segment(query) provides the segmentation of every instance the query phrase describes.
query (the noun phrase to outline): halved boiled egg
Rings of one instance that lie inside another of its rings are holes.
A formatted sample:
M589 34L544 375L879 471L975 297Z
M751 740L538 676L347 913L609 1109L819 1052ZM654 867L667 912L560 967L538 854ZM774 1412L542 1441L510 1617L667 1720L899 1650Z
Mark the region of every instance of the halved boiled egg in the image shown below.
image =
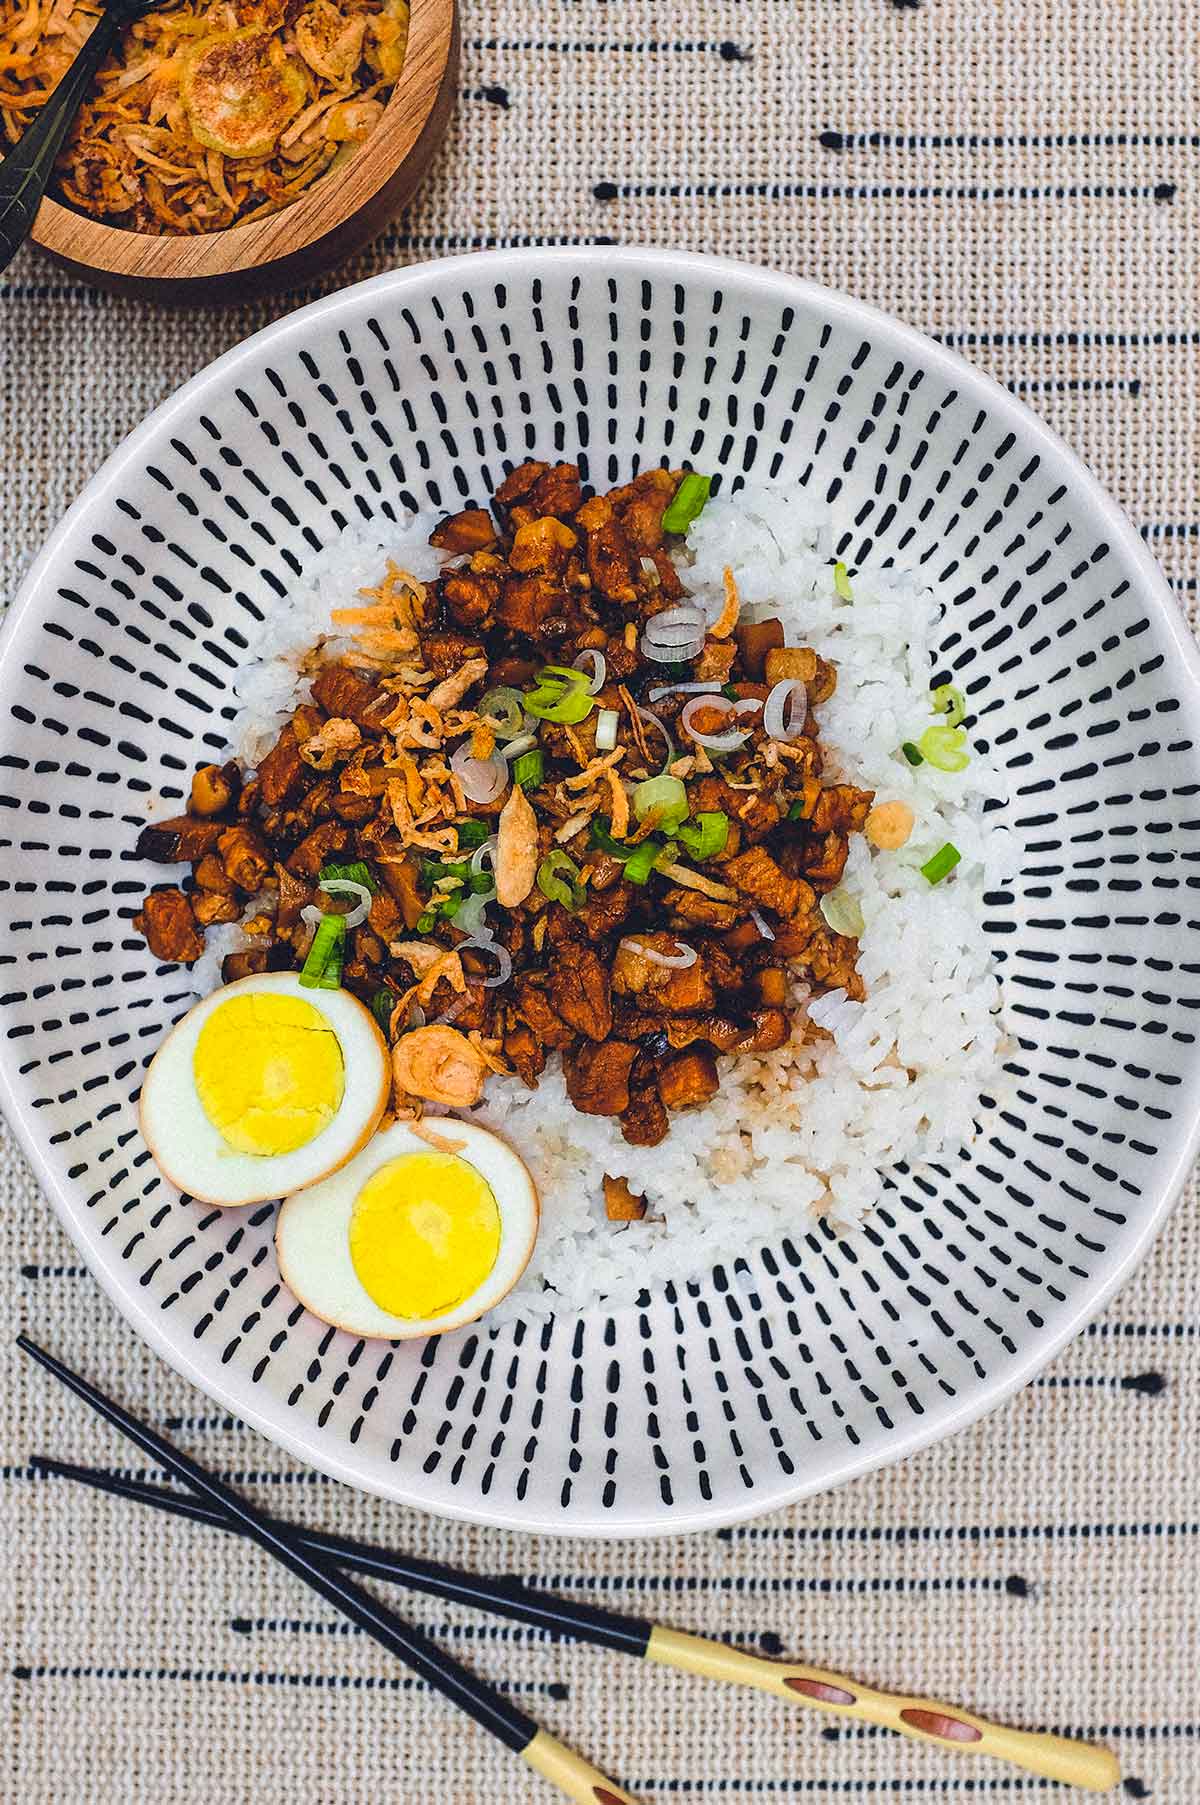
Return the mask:
M436 1334L472 1322L507 1295L529 1262L539 1225L539 1200L528 1170L514 1151L490 1132L456 1119L439 1119L431 1126L440 1145L432 1144L400 1121L376 1135L352 1161L328 1178L286 1198L276 1224L276 1249L282 1277L299 1300L323 1320L357 1335L395 1339Z
M302 988L298 972L249 975L206 997L183 1017L156 1053L143 1082L140 1105L141 1131L160 1169L172 1183L201 1200L227 1207L271 1200L322 1179L352 1158L376 1130L391 1093L387 1043L369 1010L347 991Z

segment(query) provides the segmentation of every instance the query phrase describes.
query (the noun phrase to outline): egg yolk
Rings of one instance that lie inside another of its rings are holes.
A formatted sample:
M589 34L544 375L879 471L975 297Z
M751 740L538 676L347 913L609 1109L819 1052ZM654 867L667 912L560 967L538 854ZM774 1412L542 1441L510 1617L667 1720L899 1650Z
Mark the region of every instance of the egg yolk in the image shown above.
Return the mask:
M438 1316L471 1295L490 1273L499 1253L501 1228L499 1211L493 1191L473 1165L456 1155L432 1151L401 1155L380 1167L360 1190L353 1206L349 1229L350 1258L361 1284L375 1303L393 1315L414 1319Z
M199 1033L193 1056L193 1078L205 1116L232 1150L258 1156L282 1155L303 1146L322 1132L339 1110L344 1092L344 1066L340 1042L325 1016L309 1001L264 991L232 997L215 1008Z

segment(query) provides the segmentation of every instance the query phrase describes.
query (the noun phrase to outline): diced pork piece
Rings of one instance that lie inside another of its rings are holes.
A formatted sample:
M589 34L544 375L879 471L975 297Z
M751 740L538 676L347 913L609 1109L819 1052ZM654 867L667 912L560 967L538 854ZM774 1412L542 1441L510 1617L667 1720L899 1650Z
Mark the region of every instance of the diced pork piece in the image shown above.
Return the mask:
M723 930L733 927L742 913L741 905L723 902L681 886L673 886L663 893L663 905L673 918L685 925L692 924Z
M495 544L497 534L491 516L485 509L469 508L449 516L438 524L430 535L430 544L436 548L454 554L472 553Z
M646 1214L646 1199L644 1195L634 1193L626 1179L605 1174L602 1179L606 1214L609 1221L628 1221L641 1220Z
M588 571L595 586L607 600L628 604L637 600L635 584L640 572L638 556L623 526L616 518L611 504L605 498L593 497L581 506L574 518L586 535Z
M669 1130L669 1120L667 1112L655 1086L634 1086L628 1106L621 1114L621 1128L623 1137L627 1143L637 1146L656 1146L665 1138Z
M696 1106L709 1101L719 1088L719 1077L714 1056L706 1046L696 1046L664 1062L659 1068L657 1076L658 1089L662 1102L668 1110L678 1110Z
M714 774L702 777L689 787L689 798L694 814L703 811L721 811L740 825L744 839L753 845L763 839L781 820L783 811L773 798L756 790L740 791L732 788L722 776Z
M501 597L501 582L497 576L462 571L446 577L442 584L442 592L448 611L458 626L468 630L483 629L491 625Z
M190 815L181 815L141 829L135 848L135 856L157 863L197 862L214 849L227 824L219 820L199 819Z
M589 885L589 900L578 910L575 919L590 941L600 941L616 931L623 923L633 902L633 886L619 880L607 888L593 892L593 887Z
M548 982L548 1000L564 1022L593 1041L603 1042L612 1028L611 986L608 971L591 947L570 940L557 947Z
M680 937L668 932L634 933L618 945L612 964L612 988L617 995L638 997L644 1007L679 1013L708 1010L715 1006L716 996L710 971L704 959L699 957L686 968L665 966L645 957L638 949L645 947L669 957L679 956L681 949Z
M293 725L290 721L282 730L275 744L260 762L258 769L258 778L261 801L269 808L279 807L289 802L297 790L304 775L304 763L300 754L300 743Z
M744 895L786 920L805 915L811 910L814 901L812 888L801 879L788 876L763 847L751 847L722 866L722 876Z
M504 1054L528 1089L534 1089L546 1062L546 1050L527 1023L517 1022L508 1030L503 1039Z
M333 855L345 852L350 844L351 831L344 823L335 820L322 823L306 836L296 847L286 862L288 870L296 876L315 884L323 865L330 862Z
M529 978L517 979L513 1011L530 1029L542 1047L562 1049L570 1045L575 1038L575 1032L562 1018L539 985Z
M861 790L851 785L833 785L820 790L810 819L813 830L818 833L836 832L844 835L862 830L874 801L874 792Z
M565 1055L563 1063L567 1092L575 1108L584 1113L610 1116L621 1115L630 1104L629 1074L640 1051L637 1047L621 1041L609 1039L598 1042L585 1042L575 1052Z
M204 937L197 925L187 896L177 887L150 892L146 897L142 909L133 919L133 927L144 936L153 956L164 963L193 963L204 951Z
M386 714L392 699L383 689L347 666L333 663L324 666L312 684L313 699L327 715L351 720L364 732L379 733L378 721L380 714Z
M833 888L841 881L849 851L849 841L840 833L829 832L811 840L804 850L801 860L801 867L807 879L817 891L823 892Z
M252 896L261 888L272 866L271 856L264 840L255 830L242 823L223 830L217 844L217 851L229 880Z
M484 647L478 639L454 630L446 629L421 634L421 647L424 665L440 679L451 675L467 662L485 656Z

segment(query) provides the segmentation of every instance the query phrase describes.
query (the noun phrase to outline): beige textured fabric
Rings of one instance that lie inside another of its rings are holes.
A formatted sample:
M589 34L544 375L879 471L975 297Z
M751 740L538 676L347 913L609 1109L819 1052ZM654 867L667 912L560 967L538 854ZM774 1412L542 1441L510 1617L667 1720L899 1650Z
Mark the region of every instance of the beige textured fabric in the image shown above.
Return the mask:
M557 0L466 0L462 102L433 179L407 217L342 279L440 252L521 240L621 239L720 250L843 286L938 334L1020 392L1073 443L1140 524L1190 608L1200 564L1200 156L1195 24L1182 0L926 0L917 9L868 0ZM24 1325L280 1511L490 1570L506 1569L691 1627L800 1655L890 1686L922 1688L1015 1722L1108 1738L1120 1752L1128 1795L1184 1805L1200 1800L1200 1517L1195 1466L1200 1393L1200 1212L1193 1189L1138 1277L1046 1376L988 1422L902 1466L742 1532L647 1545L582 1546L461 1529L356 1496L311 1475L217 1413L138 1344L78 1262L14 1152L2 1154L4 1330ZM28 1473L31 1452L120 1465L125 1447L5 1350L4 1796L25 1805L242 1805L283 1796L336 1805L373 1797L470 1805L551 1797L546 1788L245 1546ZM961 1759L438 1607L416 1603L413 1615L645 1799L1029 1794L1037 1784L994 1764ZM145 411L214 354L291 303L220 313L165 314L76 287L28 253L0 285L0 580L5 594L79 485Z

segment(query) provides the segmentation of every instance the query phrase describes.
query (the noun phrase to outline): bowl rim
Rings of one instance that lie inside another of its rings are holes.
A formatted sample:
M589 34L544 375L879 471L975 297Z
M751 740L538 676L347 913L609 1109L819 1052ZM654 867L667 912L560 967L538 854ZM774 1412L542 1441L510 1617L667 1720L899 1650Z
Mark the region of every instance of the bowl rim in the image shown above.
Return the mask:
M378 123L330 184L321 177L292 203L265 218L202 233L176 236L146 234L95 219L49 196L42 200L30 232L32 242L51 255L109 276L148 282L200 281L266 268L307 249L352 221L405 166L436 108L444 76L454 57L457 0L411 0L410 24L404 62Z
M721 276L795 304L818 305L834 317L888 337L953 382L969 382L997 419L1018 427L1028 442L1057 462L1084 498L1102 515L1108 531L1142 581L1145 598L1174 644L1200 712L1200 652L1164 577L1130 519L1060 436L990 375L918 329L847 293L789 274L723 257L647 246L583 246L471 252L394 269L306 304L256 332L211 362L154 409L107 458L54 528L17 591L0 635L0 686L8 679L25 623L32 619L67 539L110 498L141 454L200 395L257 358L261 348L304 338L313 323L357 312L364 298L436 288L445 277L482 269L490 276L544 274L548 264L655 277ZM577 1522L443 1501L432 1507L416 1485L388 1484L345 1451L326 1446L318 1428L306 1431L249 1404L200 1366L115 1268L110 1270L96 1236L77 1208L72 1185L59 1183L38 1145L38 1125L12 1085L7 1046L0 1043L0 1104L42 1188L100 1284L126 1320L172 1368L220 1406L309 1466L369 1494L449 1519L520 1532L586 1540L621 1540L709 1531L750 1521L898 1462L976 1423L1021 1390L1099 1313L1144 1257L1177 1201L1200 1147L1200 1112L1182 1134L1158 1195L1123 1254L1055 1329L1035 1340L1030 1351L936 1420L897 1431L884 1449L858 1452L848 1447L828 1474L763 1486L748 1500L610 1523L597 1516Z

